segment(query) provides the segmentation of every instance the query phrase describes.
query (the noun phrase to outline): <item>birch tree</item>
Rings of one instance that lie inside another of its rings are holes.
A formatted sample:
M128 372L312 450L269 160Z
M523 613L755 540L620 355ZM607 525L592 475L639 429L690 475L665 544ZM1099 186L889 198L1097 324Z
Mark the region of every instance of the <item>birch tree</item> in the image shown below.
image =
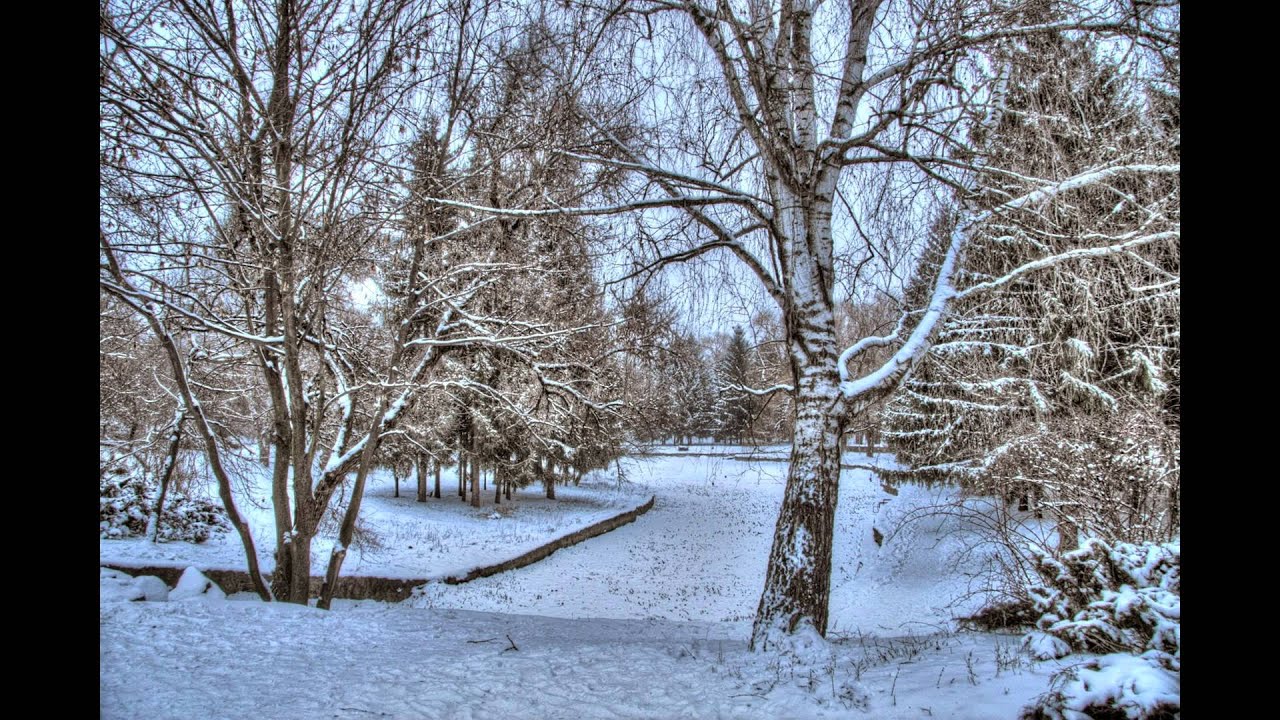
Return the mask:
M647 103L642 114L660 130L648 144L612 137L616 155L596 161L634 174L634 195L615 205L571 210L598 213L654 211L652 252L635 269L634 276L711 255L728 255L777 303L783 320L795 414L790 467L752 637L753 648L768 649L798 632L826 633L833 533L840 464L840 437L851 420L894 390L925 351L951 300L1001 286L1032 270L1072 259L1116 253L1178 235L1176 218L1138 227L1103 246L1045 254L973 287L957 286L956 271L965 246L982 223L1012 211L1036 214L1089 188L1106 187L1133 177L1177 177L1178 164L1116 163L1022 179L1017 192L989 205L967 204L944 245L923 304L902 317L895 331L839 346L836 331L837 287L856 297L870 281L858 270L840 280L837 269L872 262L892 271L893 261L858 224L875 216L873 204L886 190L933 188L934 197L976 191L980 175L998 172L968 142L968 129L1001 113L1001 77L988 52L999 39L1060 31L1092 34L1149 54L1178 44L1177 7L1138 11L1124 3L1058 7L1048 23L1025 24L1015 3L852 0L847 2L638 0L610 10L608 17L630 40L647 39L624 90ZM858 377L851 363L873 347L885 350L889 358ZM925 235L897 236L896 256L917 254ZM678 209L688 221L672 231L669 209ZM837 264L837 247L848 262Z

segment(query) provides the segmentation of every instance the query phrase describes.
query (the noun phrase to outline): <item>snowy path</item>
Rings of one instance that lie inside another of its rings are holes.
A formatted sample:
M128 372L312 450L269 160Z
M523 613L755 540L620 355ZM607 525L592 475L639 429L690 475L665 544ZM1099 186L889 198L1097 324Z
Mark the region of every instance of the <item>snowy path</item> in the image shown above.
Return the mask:
M653 509L633 523L579 546L565 549L532 566L459 586L429 585L420 599L408 601L419 606L561 617L749 622L756 610L782 494L786 464L774 462L743 462L726 458L686 457L651 457L631 461L628 478L658 496ZM889 496L865 470L843 471L834 562L831 632L887 634L919 633L944 624L952 613L945 605L963 589L963 578L956 575L948 554L954 549L942 534L923 530L897 535L880 547L872 540L872 526L887 534L897 513L935 500L920 488L902 488L898 496ZM866 462L865 456L849 457L852 462Z

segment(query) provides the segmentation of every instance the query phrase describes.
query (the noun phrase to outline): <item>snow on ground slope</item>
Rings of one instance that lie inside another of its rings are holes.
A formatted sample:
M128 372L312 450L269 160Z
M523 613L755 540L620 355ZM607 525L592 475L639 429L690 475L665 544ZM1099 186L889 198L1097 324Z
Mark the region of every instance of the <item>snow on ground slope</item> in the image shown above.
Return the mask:
M653 509L630 524L578 546L562 550L535 565L456 586L429 584L412 603L422 606L497 612L520 612L559 617L644 618L719 621L749 621L756 612L785 482L786 464L707 457L646 457L626 462L626 478L658 496ZM835 633L916 634L945 626L956 609L948 605L965 591L968 579L954 563L954 553L964 546L965 536L951 525L920 523L876 545L873 527L888 537L904 512L944 500L935 492L905 485L891 496L867 470L845 470L842 474L834 549L830 630ZM893 462L889 456L868 457L848 453L845 462Z
M343 565L343 574L399 578L435 578L463 573L472 568L516 557L543 544L640 505L649 499L641 487L618 486L614 479L599 472L588 476L580 486L557 487L557 500L547 500L540 487L516 491L512 500L494 506L492 487L482 493L482 508L472 508L457 497L455 468L442 473L442 498L417 503L414 480L402 480L399 498L394 497L394 479L386 470L371 474L361 510L359 526L363 531ZM99 540L101 564L152 565L245 570L246 564L238 534L221 533L202 544L174 542L156 544L142 538ZM274 521L269 504L269 479L259 465L241 462L238 467L245 486L236 496L242 512L250 521L264 573L274 568ZM337 526L336 521L323 528L313 545L312 573L324 574Z
M748 653L743 639L726 624L659 621L577 620L428 609L372 603L327 612L299 606L248 602L172 603L104 602L100 605L101 718L368 718L800 718L815 717L992 719L1016 717L1017 709L1046 688L1050 663L1031 668L1016 662L1015 639L982 634L834 642L826 658L802 664L786 656Z

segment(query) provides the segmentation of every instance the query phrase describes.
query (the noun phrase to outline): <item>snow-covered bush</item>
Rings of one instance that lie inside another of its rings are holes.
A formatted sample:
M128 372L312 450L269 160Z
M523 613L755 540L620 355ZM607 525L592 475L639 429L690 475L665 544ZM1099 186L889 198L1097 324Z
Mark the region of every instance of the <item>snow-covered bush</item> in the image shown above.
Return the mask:
M1043 550L1036 553L1037 569L1045 583L1030 590L1041 618L1036 622L1039 631L1059 638L1078 651L1103 653L1116 652L1140 653L1152 650L1180 658L1179 626L1180 608L1180 542L1109 545L1101 540L1091 539L1080 549L1066 554L1059 561Z
M1099 539L1090 539L1078 550L1066 554L1059 560L1043 549L1035 553L1036 568L1044 583L1029 589L1040 618L1025 642L1032 654L1040 658L1061 657L1073 651L1106 654L1057 674L1050 692L1024 711L1023 718L1168 718L1179 710L1180 662L1180 542L1109 545Z
M1180 671L1167 654L1151 651L1138 656L1122 653L1104 655L1068 669L1055 676L1050 691L1022 712L1020 720L1173 720L1180 711Z
M147 474L141 464L131 456L113 454L104 458L100 471L100 537L114 539L145 535L158 493L158 483ZM190 497L171 488L166 496L160 531L160 539L205 543L215 532L224 532L230 528L223 510L216 504L204 499Z

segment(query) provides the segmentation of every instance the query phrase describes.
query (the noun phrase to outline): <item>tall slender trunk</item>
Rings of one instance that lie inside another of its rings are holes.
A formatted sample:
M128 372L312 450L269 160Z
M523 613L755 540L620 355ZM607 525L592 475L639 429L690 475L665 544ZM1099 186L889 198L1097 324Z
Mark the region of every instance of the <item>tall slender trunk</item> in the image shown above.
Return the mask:
M161 528L165 500L173 472L176 467L182 434L182 425L186 414L180 409L175 418L175 423L170 438L171 442L166 458L166 464L160 482L159 494L153 511L152 522L152 543L158 542Z
M824 637L827 630L833 541L844 428L848 411L841 392L834 315L830 218L830 202L819 193L798 192L780 181L772 185L779 200L787 236L781 239L790 272L786 279L786 305L784 315L794 393L794 429L789 471L751 641L752 649L765 650L806 626Z
M434 462L434 498L439 499L442 497L441 490L441 461L438 460Z
M481 504L480 499L480 481L481 463L475 453L476 449L475 437L472 437L471 484L470 490L471 494L470 504L473 507L479 508Z
M555 488L555 479L550 460L539 459L537 463L542 476L546 497L549 499L556 499Z
M317 605L321 609L329 609L335 592L342 564L353 539L367 479L372 469L384 426L383 418L387 415L391 402L390 394L385 390L379 402L366 443L361 451L359 465L353 487L351 500L343 516L337 544L333 547ZM398 493L398 473L396 479ZM400 360L395 356L394 361Z
M417 457L416 471L417 479L417 491L416 502L425 502L428 496L427 483L427 474L429 466L428 456L420 453Z
M465 454L461 449L459 453L456 476L458 480L458 496L465 502L466 500L466 484L468 480L468 465Z
M270 467L270 458L271 454L270 450L272 433L268 430L264 430L259 436L258 450L259 452L259 463L265 468Z

